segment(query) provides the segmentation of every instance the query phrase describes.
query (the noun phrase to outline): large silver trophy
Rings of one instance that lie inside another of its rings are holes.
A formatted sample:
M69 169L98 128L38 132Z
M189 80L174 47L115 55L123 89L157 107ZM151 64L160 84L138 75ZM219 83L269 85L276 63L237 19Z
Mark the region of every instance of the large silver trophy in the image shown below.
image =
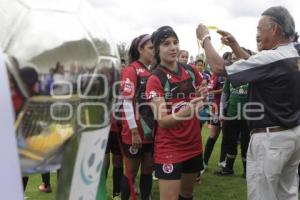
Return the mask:
M101 19L86 1L72 0L0 0L0 45L6 56L6 63L11 82L13 93L18 93L14 100L19 110L15 107L16 115L15 128L22 170L23 174L38 173L60 168L64 150L64 161L69 174L61 174L67 179L72 179L78 165L85 183L89 184L96 178L84 175L94 164L98 176L103 156L96 149L104 151L108 129L110 122L110 114L117 86L116 82L119 78L120 66L119 57L116 46L107 31ZM24 68L32 68L38 72L38 86L35 85L35 90L33 94L21 73ZM88 131L99 131L92 137L82 138ZM80 150L80 145L85 146L90 145L89 142L96 147L89 147L93 150ZM80 153L81 158L74 158ZM102 134L103 138L98 138Z

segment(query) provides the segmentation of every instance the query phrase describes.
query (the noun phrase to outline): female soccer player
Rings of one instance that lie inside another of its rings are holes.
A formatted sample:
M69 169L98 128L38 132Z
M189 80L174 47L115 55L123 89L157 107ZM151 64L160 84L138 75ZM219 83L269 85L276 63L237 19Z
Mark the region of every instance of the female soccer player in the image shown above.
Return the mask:
M197 174L201 170L202 156L202 143L200 133L200 125L196 115L203 106L203 101L204 97L200 97L200 93L206 93L205 88L201 85L202 79L196 69L188 65L179 64L176 60L179 50L179 43L177 35L171 27L167 26L163 26L152 34L152 40L155 52L155 58L157 61L157 66L153 72L147 83L147 94L152 103L152 107L157 123L155 134L154 150L155 172L156 177L159 179L160 195L160 200L188 200L193 199L193 191Z
M129 58L130 64L122 69L122 78L121 91L123 98L123 108L122 133L121 131L124 152L125 156L126 174L123 178L122 182L121 193L122 200L128 200L130 196L130 189L132 192L132 185L139 169L141 167L140 184L141 200L148 200L150 197L152 185L153 157L152 152L153 147L152 140L152 128L144 117L148 113L147 108L150 112L152 108L145 106L141 106L147 99L145 93L146 85L147 81L151 74L149 68L153 60L154 55L152 42L150 41L151 35L145 34L134 39L131 44L129 51Z

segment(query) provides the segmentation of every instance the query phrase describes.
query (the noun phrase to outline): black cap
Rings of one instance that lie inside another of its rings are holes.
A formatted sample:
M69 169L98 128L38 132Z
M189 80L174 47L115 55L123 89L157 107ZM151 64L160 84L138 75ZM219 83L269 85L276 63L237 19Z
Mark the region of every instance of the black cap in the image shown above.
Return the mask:
M159 28L154 32L153 32L151 36L151 40L153 44L155 51L155 58L157 59L157 63L160 63L159 52L159 47L162 42L166 39L172 36L174 36L178 41L178 37L176 33L175 32L172 27L168 26L163 26Z

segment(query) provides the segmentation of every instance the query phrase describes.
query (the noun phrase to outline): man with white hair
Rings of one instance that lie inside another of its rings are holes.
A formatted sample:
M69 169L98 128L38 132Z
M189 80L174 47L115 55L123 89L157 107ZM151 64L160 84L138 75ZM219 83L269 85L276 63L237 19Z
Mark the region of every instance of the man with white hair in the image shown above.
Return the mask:
M214 73L226 76L234 87L249 83L249 103L247 117L249 128L252 134L248 150L247 159L247 177L248 199L253 200L298 200L298 189L297 168L300 161L300 44L293 42L297 36L294 20L287 9L278 5L265 10L262 14L257 27L257 47L260 52L250 57L247 53L242 50L237 42L230 33L223 31L218 31L222 36L223 43L230 46L234 53L241 59L229 66L225 67L226 63L217 53L211 44L210 37L207 27L200 23L197 29L197 36L201 41L207 57L207 61L211 67Z

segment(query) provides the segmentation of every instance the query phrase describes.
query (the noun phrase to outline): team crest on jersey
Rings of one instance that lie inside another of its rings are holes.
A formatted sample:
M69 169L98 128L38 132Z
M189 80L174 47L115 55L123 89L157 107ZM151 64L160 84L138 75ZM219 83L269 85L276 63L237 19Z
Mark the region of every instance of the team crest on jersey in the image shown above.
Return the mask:
M158 96L156 92L157 91L150 91L149 95L149 99L151 99Z
M134 155L138 153L138 148L134 148L133 146L130 146L129 150L130 154Z
M162 169L164 173L169 174L173 172L174 168L173 164L163 164Z
M245 92L246 91L242 88L239 88L239 94L244 94Z
M145 84L146 82L146 81L142 79L140 82L140 84Z
M139 69L136 69L137 74L142 73L146 70L142 68L137 68Z

